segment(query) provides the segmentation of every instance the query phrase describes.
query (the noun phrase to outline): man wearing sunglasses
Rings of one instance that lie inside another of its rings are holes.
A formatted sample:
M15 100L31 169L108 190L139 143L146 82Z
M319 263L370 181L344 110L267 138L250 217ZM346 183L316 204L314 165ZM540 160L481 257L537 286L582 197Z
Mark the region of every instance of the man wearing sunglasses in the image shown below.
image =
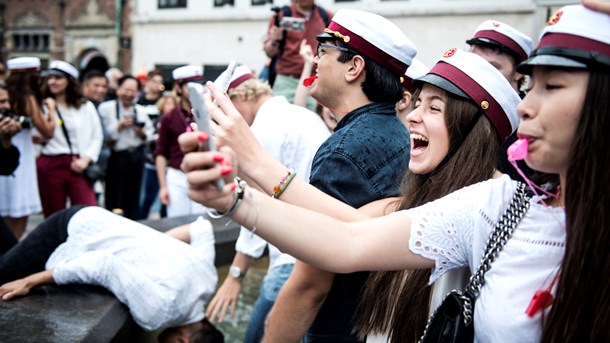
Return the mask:
M316 75L306 81L310 95L333 112L338 122L334 132L322 145L315 155L312 165L310 183L326 193L354 207L358 207L376 200L399 195L399 186L402 174L408 167L410 144L408 132L396 115L395 105L402 97L406 71L416 53L413 43L393 23L378 15L357 10L343 9L336 13L328 27L317 38ZM369 273L336 274L317 269L298 261L295 268L283 288L269 317L264 342L298 342L304 335L307 342L358 342L352 332L356 319L358 297Z

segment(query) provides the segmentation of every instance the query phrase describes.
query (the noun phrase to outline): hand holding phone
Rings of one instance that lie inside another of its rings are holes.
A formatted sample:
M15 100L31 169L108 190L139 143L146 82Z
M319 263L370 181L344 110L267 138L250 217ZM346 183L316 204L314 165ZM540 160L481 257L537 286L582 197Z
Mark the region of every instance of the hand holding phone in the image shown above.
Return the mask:
M203 95L204 91L204 87L200 83L189 82L187 85L189 92L190 101L197 126L199 131L207 133L209 138L204 148L205 150L212 151L217 151L217 148L213 139L210 123L210 118L204 103ZM216 181L216 186L220 191L224 186L224 182L221 178Z

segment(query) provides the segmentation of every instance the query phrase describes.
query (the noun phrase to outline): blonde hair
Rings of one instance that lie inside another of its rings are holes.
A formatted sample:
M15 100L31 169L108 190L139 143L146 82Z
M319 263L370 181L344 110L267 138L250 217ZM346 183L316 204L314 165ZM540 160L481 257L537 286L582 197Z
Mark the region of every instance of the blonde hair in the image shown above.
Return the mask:
M250 101L254 100L254 101L258 100L261 96L268 95L272 95L273 93L270 85L266 82L261 81L257 79L250 79L245 81L233 89L229 90L228 94L231 99L238 96L245 95L245 100Z
M161 115L165 114L164 111L165 105L169 98L173 99L175 106L179 103L174 93L169 92L165 92L158 100L155 104Z

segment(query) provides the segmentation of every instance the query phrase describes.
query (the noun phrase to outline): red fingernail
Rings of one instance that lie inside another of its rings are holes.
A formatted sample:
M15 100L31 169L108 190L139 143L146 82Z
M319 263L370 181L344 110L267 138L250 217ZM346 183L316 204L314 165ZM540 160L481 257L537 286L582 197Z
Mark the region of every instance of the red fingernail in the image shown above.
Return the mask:
M225 176L226 175L230 174L233 170L232 166L221 166L221 175Z
M217 162L222 162L224 161L224 157L221 155L215 155L213 158L214 161Z
M204 132L200 132L198 136L197 137L198 140L204 142L202 141L207 141L209 137L209 135L208 134Z
M237 185L233 183L232 185L231 183L231 191L235 191L235 190L237 186Z

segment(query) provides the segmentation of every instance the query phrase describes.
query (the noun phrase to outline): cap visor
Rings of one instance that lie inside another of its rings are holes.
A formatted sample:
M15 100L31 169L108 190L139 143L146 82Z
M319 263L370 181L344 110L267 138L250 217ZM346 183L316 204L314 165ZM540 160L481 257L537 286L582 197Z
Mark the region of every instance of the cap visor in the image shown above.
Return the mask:
M525 61L517 66L517 70L519 73L528 75L531 74L531 68L534 66L548 66L553 67L576 68L587 68L586 64L564 57L553 55L540 55L529 58Z
M459 88L451 82L444 78L438 75L434 74L427 74L415 80L414 79L414 84L418 87L420 82L424 82L430 84L455 95L463 98L470 99L470 97L466 94Z
M45 74L48 76L49 75L57 76L59 77L63 77L65 78L69 76L68 74L60 70L54 69L48 69Z
M328 33L325 32L316 36L316 40L319 42L323 42L322 43L330 39L335 38L334 36Z

